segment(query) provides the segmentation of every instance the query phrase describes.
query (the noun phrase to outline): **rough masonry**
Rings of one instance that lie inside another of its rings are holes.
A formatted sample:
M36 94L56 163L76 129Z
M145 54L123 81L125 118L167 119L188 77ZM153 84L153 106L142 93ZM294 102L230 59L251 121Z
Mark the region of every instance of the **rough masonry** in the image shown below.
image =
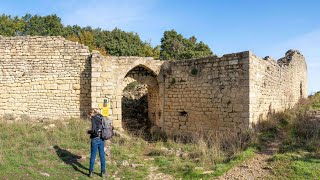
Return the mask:
M87 47L74 42L68 41L61 37L0 37L0 114L3 115L7 114L8 116L12 115L18 118L23 117L42 117L58 119L63 118L80 117L82 112L91 107L91 93L90 89L91 77L91 66L90 59L91 55Z
M110 101L110 116L113 120L116 127L121 128L122 114L121 101L123 90L130 82L137 81L148 86L148 111L150 122L168 132L191 132L201 130L206 131L223 132L228 131L237 132L249 128L261 120L265 119L267 115L294 106L302 98L307 97L307 67L304 57L297 51L288 51L282 59L276 61L269 57L262 59L248 51L224 55L220 57L211 57L187 60L171 61L160 61L142 57L121 57L103 56L96 51L90 52L87 47L77 43L68 41L61 37L0 37L0 116L8 116L13 115L17 119L45 117L55 119L63 119L73 117L84 117L88 109L95 108L106 100Z

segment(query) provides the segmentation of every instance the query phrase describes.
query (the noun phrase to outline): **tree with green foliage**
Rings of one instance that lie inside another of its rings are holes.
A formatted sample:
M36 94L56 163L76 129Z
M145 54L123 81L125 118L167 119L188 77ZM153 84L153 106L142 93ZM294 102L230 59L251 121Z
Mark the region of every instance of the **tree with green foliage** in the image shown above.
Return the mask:
M159 60L160 58L160 52L161 50L160 45L158 45L154 47L153 50L153 57L155 60Z
M184 38L181 34L179 34L174 30L170 30L172 31L165 31L164 34L163 38L161 39L160 54L160 59L165 60L170 60L187 59L201 57L212 56L213 54L211 50L208 45L204 44L201 40L198 44L196 37L193 36L188 39Z
M4 14L0 16L0 35L7 36L22 36L26 35L37 36L62 36L68 40L81 43L89 47L90 50L99 50L103 55L122 56L133 56L154 57L154 59L185 59L208 56L212 55L210 48L202 42L197 43L197 39L193 36L188 39L185 38L174 30L164 32L164 36L161 40L161 46L152 47L151 43L145 42L142 41L137 33L123 31L117 28L111 31L103 30L99 28L94 29L89 26L85 27L81 27L77 25L71 26L63 26L60 18L56 15L43 16L27 14L20 18L17 16L13 17Z
M20 35L23 33L25 24L19 17L15 16L16 17L12 17L9 15L4 15L4 14L0 16L0 35L7 36L15 36Z
M21 18L25 23L25 26L23 35L27 35L38 36L36 35L43 36L58 36L62 34L63 30L63 26L61 22L61 19L56 15L41 16L35 15L33 16L29 14L27 14Z
M104 43L105 47L106 50L108 54L118 56L145 56L144 47L145 45L141 40L137 33L127 32L123 31L117 28L113 29L115 30L109 31L105 31L105 34L106 38Z

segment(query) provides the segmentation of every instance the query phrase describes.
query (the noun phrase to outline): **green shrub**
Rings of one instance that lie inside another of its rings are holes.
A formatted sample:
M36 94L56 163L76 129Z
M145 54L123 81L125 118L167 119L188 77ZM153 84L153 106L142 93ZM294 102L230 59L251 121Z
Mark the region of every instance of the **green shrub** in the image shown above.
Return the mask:
M198 74L198 69L194 67L193 67L191 71L191 74L195 76Z
M126 92L127 91L131 91L135 89L137 88L135 87L137 87L141 84L139 82L135 81L130 83L124 88L123 92L124 90Z

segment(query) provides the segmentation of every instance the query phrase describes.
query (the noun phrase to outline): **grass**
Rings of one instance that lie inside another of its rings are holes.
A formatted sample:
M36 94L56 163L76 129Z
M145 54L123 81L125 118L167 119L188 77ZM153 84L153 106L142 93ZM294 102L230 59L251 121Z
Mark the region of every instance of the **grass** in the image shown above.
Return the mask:
M211 175L214 177L220 176L224 174L226 172L230 170L231 168L240 164L245 160L252 158L255 154L256 150L257 152L256 148L251 147L243 151L236 156L228 162L224 163L220 163L215 166L215 170L213 174Z
M312 106L312 108L316 110L320 110L320 103L314 103Z
M228 156L222 154L214 156L210 158L208 152L202 155L199 151L199 148L203 150L207 148L200 148L199 144L183 144L170 141L157 147L162 147L178 150L168 154L168 151L162 150L159 148L153 149L149 155L153 156L155 160L154 165L158 166L160 171L163 173L172 175L176 179L211 179L219 176L226 172L233 167L239 164L245 160L254 156L255 150L254 148L249 148L245 150L228 157ZM206 174L202 173L206 171L212 171L212 173ZM208 159L216 161L214 162L207 162L210 160ZM172 147L173 144L176 147ZM184 153L190 153L187 155ZM179 154L178 156L175 154Z
M319 179L320 177L320 157L316 156L311 153L305 152L301 151L303 152L295 152L279 154L274 155L270 163L273 168L273 169L275 176L273 177L284 177L287 179Z
M70 163L64 157L59 155L59 151L53 147L56 146L64 150L71 156L78 157L74 154L82 155L82 149L88 147L84 144L88 143L88 140L77 124L83 122L74 120L70 120L70 125L66 126L59 122L56 128L51 130L45 130L43 124L18 123L20 124L1 122L0 125L0 147L1 145L0 154L0 177L7 179L12 179L13 176L16 179L40 179L46 177L40 173L46 173L50 174L50 178L57 178L61 177L61 174L65 174L64 179L73 178L72 173L74 170L72 166L65 163Z
M117 136L112 139L111 151L112 157L107 162L107 172L113 176L109 179L119 178L124 179L143 179L152 174L163 173L175 179L213 179L223 174L232 168L253 157L256 151L264 149L267 143L277 138L281 138L280 151L271 158L269 164L274 174L270 179L320 179L320 133L318 121L312 121L306 113L310 109L314 110L314 106L320 103L319 94L302 103L294 109L275 114L267 121L261 124L257 134L225 135L223 137L195 135L189 139L185 137L172 138L152 142L148 142L139 137L132 137L131 141ZM90 147L90 140L86 132L90 125L88 121L77 119L72 119L65 121L35 123L24 121L17 123L10 121L0 120L0 179L87 179L87 173L89 165ZM99 160L96 161L94 179L100 179L98 175L100 170ZM55 124L55 127L50 128L49 124Z
M0 120L0 179L87 179L86 175L88 171L90 151L89 146L90 140L86 132L90 125L88 121L77 119L71 119L65 122L57 121L51 122L35 123L23 121L15 124L11 121ZM243 151L234 147L235 151L233 153L221 150L220 144L217 143L209 145L207 139L197 139L192 142L184 143L178 140L157 141L150 143L139 137L131 137L134 139L128 140L117 136L112 139L111 152L112 157L107 162L107 172L112 175L111 179L117 178L126 179L144 179L150 174L164 173L176 179L180 178L185 179L210 179L222 174L245 159L250 157L255 151L251 148ZM99 178L100 166L98 158L95 164L94 178ZM206 171L213 171L213 173L203 174ZM49 124L54 124L55 127L50 128ZM152 168L156 169L151 171Z
M311 99L311 107L316 110L320 110L320 92L316 93L314 93L316 94L308 98Z
M87 179L86 172L87 174L89 163L89 146L90 140L85 132L89 125L88 121L77 119L72 119L65 122L55 122L33 123L27 122L13 123L9 123L5 121L0 121L0 127L2 131L0 133L0 179ZM111 152L112 156L111 161L107 162L108 173L115 176L110 179L117 177L123 179L144 179L150 174L164 173L175 179L213 179L223 174L232 168L251 158L255 155L257 144L242 147L239 138L232 136L225 138L226 141L235 140L227 145L227 150L222 148L226 145L222 139L217 143L205 137L198 137L186 143L178 140L169 139L166 141L157 141L150 143L138 137L134 137L130 140L118 137L113 137ZM295 143L301 144L295 137L296 132L290 131L288 138L281 146L283 150L281 153L275 155L270 161L270 165L277 176L292 179L298 179L310 177L315 179L320 176L318 172L319 166L319 154L316 153L315 149L295 146ZM285 122L283 120L265 127L260 135L260 143L272 140L281 132L289 130L288 126L292 126L291 121ZM100 170L98 159L95 165L95 179L99 178L98 174ZM44 129L51 123L55 124L54 128ZM280 117L292 117L283 113ZM149 169L156 167L152 173ZM207 171L211 171L209 174L203 174ZM288 140L290 136L292 140ZM45 176L48 173L49 177ZM132 166L140 165L136 167Z
M281 140L281 144L279 146L279 152L273 156L269 163L270 166L274 175L269 176L272 179L320 179L320 121L310 116L310 112L315 111L320 103L320 95L318 92L316 95L312 96L305 100L302 100L295 108L286 110L286 111L277 113L269 117L268 121L263 122L260 124L259 131L258 142L256 142L258 149L264 149L267 141L272 141L277 138Z

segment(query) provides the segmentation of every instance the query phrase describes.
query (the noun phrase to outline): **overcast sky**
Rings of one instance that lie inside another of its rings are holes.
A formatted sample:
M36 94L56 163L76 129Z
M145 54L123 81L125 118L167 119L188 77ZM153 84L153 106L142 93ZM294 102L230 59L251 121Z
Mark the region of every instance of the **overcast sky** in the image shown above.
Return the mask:
M32 0L16 1L0 0L0 13L22 16L27 13L42 15L57 14L65 25L74 25L100 27L103 29L111 30L117 27L123 30L128 31L137 32L144 41L150 42L154 45L159 44L164 31L173 29L187 37L194 35L200 40L208 44L214 53L220 56L227 53L237 52L249 50L261 57L269 55L277 59L283 56L288 49L299 49L306 58L308 66L309 90L309 94L320 90L320 84L318 78L320 78L320 1L272 0L267 1L249 0L231 0L227 1L209 0L199 0L195 1L179 0Z

